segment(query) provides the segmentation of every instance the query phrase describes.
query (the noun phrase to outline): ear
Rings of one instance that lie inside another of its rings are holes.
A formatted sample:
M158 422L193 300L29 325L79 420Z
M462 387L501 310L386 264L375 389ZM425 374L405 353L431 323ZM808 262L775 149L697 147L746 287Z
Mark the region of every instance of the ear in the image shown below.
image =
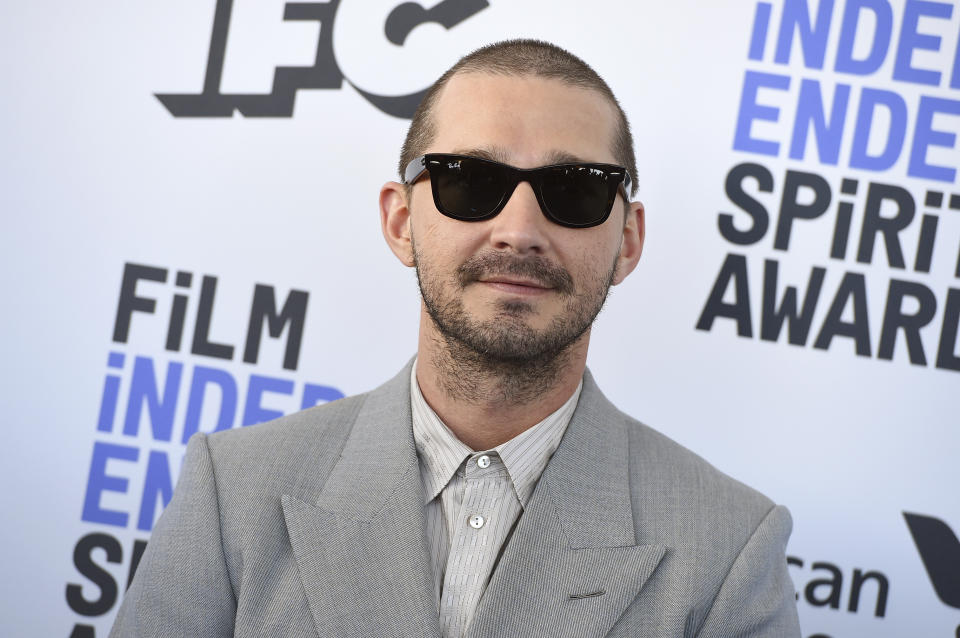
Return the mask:
M410 223L410 212L407 199L406 187L402 184L395 182L387 182L381 189L379 198L382 232L387 243L392 251L403 264L409 267L414 267L413 247L411 242Z
M613 284L619 284L634 270L641 256L645 235L645 212L643 204L639 200L629 204L623 229L622 243L620 253L617 261Z

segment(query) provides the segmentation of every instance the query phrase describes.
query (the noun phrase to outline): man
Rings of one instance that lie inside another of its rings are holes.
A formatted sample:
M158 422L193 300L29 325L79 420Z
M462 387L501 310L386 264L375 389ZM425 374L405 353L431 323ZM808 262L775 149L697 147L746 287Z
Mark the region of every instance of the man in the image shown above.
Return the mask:
M622 281L639 262L644 236L644 206L629 201L636 172L627 120L606 84L585 63L551 44L513 40L486 47L459 61L430 91L412 122L399 165L405 182L385 184L380 197L382 233L401 262L416 269L423 301L417 357L395 379L373 391L258 426L191 439L175 495L157 525L111 635L121 636L472 636L668 637L799 636L793 589L783 553L791 525L787 511L614 408L584 369L591 326L611 286Z

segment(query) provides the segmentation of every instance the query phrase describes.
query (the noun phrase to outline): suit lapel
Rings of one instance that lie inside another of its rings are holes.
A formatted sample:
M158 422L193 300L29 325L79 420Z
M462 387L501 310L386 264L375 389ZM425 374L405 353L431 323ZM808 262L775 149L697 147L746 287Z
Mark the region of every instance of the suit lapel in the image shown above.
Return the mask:
M513 637L520 635L598 637L606 634L655 570L667 550L661 545L636 545L630 495L627 434L624 418L602 395L587 371L579 404L559 446L547 466L524 511L481 600L468 634L469 638ZM425 537L423 491L410 421L409 365L392 380L368 395L359 413L338 462L313 503L283 495L282 508L300 576L320 636L421 636L439 638L440 628Z
M636 545L629 481L628 440L624 416L605 399L587 371L579 404L559 446L547 466L488 585L468 633L469 638L488 638L527 635L597 637L605 635L645 584L665 554L666 548L658 545Z
M320 636L424 636L432 638L440 635L430 560L425 539L423 491L411 426L408 365L397 377L368 395L338 461L314 504L283 495L282 508L301 580Z

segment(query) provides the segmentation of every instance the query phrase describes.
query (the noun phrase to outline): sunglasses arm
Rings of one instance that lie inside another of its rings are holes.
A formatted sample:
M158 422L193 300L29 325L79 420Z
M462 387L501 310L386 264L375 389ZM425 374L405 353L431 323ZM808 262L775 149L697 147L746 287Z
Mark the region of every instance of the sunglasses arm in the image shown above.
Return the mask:
M623 194L626 201L629 202L631 197L632 180L628 171L624 170L622 185L623 189Z
M404 171L403 178L404 184L410 185L416 181L426 170L426 156L424 155L413 159L407 165Z

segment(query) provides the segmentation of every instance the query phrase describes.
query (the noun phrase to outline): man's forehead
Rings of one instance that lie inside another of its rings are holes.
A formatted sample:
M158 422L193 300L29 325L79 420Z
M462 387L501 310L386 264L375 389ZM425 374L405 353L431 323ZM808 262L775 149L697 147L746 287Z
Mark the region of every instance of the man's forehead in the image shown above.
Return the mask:
M475 72L454 75L440 93L431 113L435 132L429 151L467 154L519 165L537 165L583 161L598 162L615 162L612 151L616 117L614 108L607 98L595 90L575 86L557 79L530 75L503 75Z

